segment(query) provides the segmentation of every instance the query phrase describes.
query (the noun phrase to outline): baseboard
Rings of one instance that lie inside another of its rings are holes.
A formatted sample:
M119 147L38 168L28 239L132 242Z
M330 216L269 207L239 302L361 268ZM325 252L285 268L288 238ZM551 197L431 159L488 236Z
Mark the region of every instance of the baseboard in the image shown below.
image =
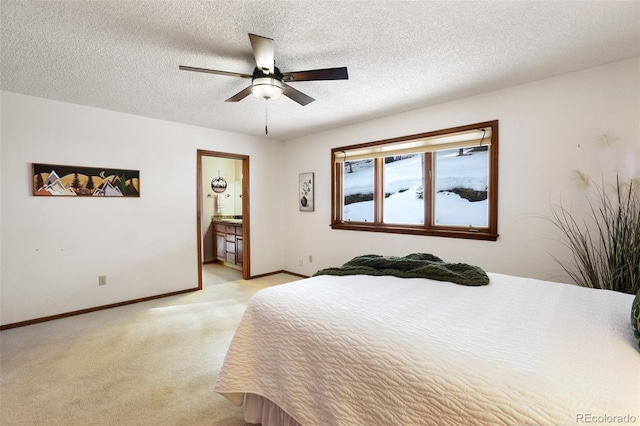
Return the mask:
M0 331L55 320L64 318L117 307L168 297L200 290L199 288L192 288L158 295L100 306L66 313L43 317L4 325L0 325ZM284 270L272 272L249 277L252 279L259 278L277 274L280 273L284 273L303 278L309 278L308 276Z
M310 278L308 277L310 276L297 273L284 270L281 272L286 273L295 276L303 278Z
M252 279L264 277L281 273L284 273L302 278L309 278L309 276L300 274L298 273L292 272L285 270L278 270L280 271L276 271L268 273L251 276L250 279Z
M188 289L152 296L126 301L90 308L49 316L13 323L0 326L0 331L8 329L20 327L69 317L93 312L133 304L182 294L201 290L198 288L191 288L193 289Z

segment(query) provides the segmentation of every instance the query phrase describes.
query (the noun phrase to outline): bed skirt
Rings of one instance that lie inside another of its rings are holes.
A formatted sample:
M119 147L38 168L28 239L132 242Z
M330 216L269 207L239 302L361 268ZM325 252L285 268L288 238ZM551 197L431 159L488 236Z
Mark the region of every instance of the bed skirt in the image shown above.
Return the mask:
M244 420L249 423L256 424L260 424L263 426L302 426L298 422L277 405L268 399L258 395L248 393L245 395L244 408Z

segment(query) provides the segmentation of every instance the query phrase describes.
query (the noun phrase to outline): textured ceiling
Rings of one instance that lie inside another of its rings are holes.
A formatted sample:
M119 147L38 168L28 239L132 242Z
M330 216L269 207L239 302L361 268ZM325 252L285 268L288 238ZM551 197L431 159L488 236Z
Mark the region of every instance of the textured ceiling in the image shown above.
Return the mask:
M269 138L283 140L452 100L640 55L640 1L489 1L291 1L117 0L15 1L1 0L2 90L178 122L264 137L265 112L268 106ZM350 80L289 83L317 100L303 107L285 97L266 103L250 96L237 103L223 102L249 84L245 79L177 70L178 64L250 74L255 67L248 32L275 39L276 64L283 72L347 66Z

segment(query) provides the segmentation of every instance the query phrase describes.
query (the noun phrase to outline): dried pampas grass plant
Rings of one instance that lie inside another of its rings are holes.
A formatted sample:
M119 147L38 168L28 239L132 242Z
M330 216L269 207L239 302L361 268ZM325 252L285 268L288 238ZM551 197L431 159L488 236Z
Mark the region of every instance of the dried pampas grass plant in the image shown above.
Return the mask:
M593 197L587 197L589 209L587 217L582 220L575 218L571 211L561 205L550 206L552 212L550 220L560 232L562 243L570 249L572 255L570 261L562 261L553 256L572 279L580 286L612 290L632 294L636 294L640 288L640 185L638 178L623 180L617 175L615 185L610 187L603 182L598 184L581 171L576 171L574 178L581 188L594 188Z

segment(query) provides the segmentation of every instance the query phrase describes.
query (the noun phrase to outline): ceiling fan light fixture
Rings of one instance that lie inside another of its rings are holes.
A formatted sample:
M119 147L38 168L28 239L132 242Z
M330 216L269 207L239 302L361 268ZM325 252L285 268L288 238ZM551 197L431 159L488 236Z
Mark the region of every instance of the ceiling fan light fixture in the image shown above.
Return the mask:
M283 82L275 78L271 77L258 77L253 79L252 84L252 94L257 98L263 100L275 100L281 97L282 93L283 95L284 86Z

